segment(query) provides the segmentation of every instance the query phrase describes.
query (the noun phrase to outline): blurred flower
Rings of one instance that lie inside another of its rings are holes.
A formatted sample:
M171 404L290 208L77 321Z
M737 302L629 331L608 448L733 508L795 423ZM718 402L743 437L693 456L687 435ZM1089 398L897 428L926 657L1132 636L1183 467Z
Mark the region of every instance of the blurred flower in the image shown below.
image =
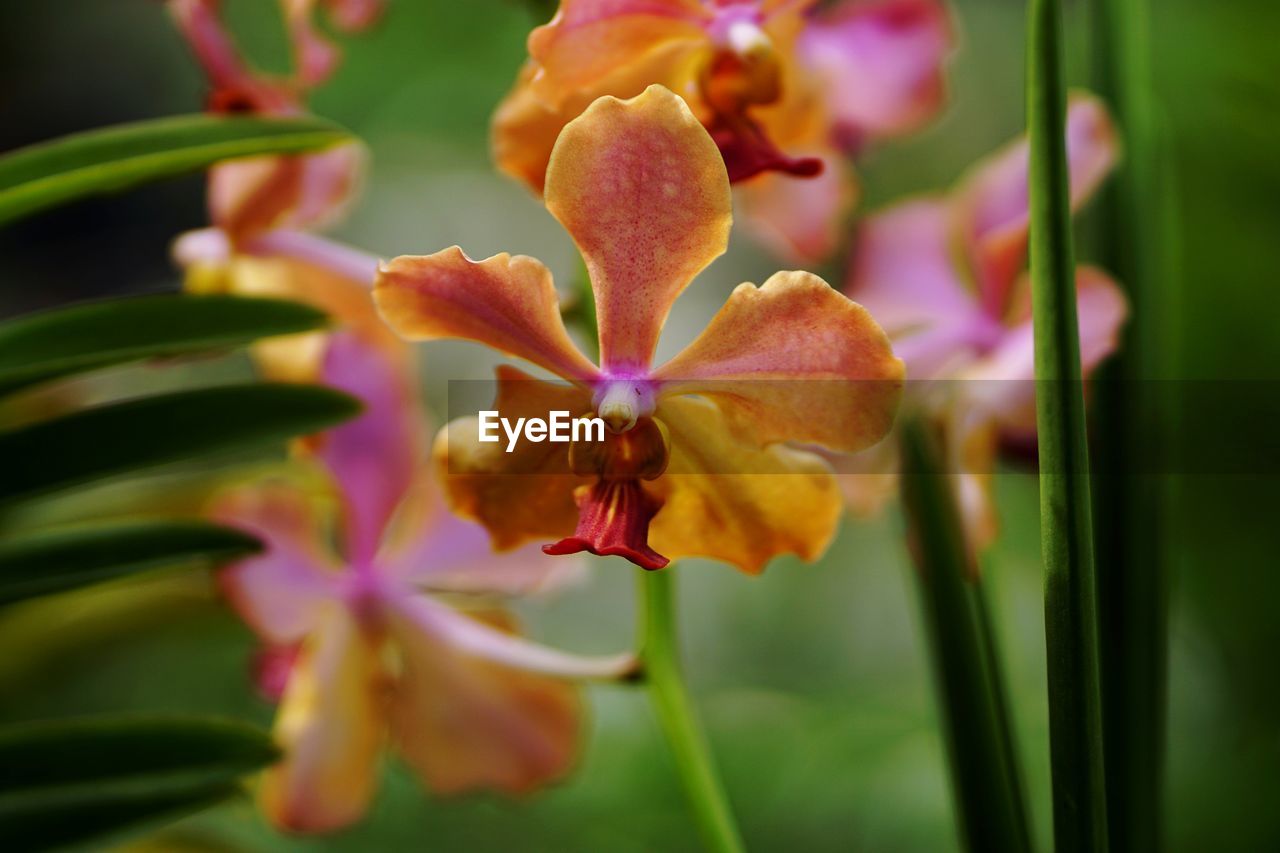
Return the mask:
M348 143L315 154L253 157L220 164L209 171L208 202L213 228L186 234L175 244L175 257L188 273L188 289L198 292L227 292L295 299L312 303L374 340L392 341L374 312L368 292L377 263L374 259L305 232L331 224L342 215L358 189L364 154L358 143ZM257 70L240 54L221 20L218 0L167 0L171 14L206 72L211 88L208 108L214 112L286 116L304 113L306 92L331 76L339 59L335 47L315 29L316 6L324 6L335 24L346 32L360 29L374 22L384 3L375 0L280 0L297 70L288 77L276 77ZM293 336L260 344L254 350L260 364L273 379L314 379L323 347L323 334Z
M506 549L532 537L564 537L545 551L621 555L646 568L661 568L672 558L689 555L713 556L754 574L778 553L816 559L834 535L841 507L831 470L818 456L780 444L794 440L854 453L880 440L891 424L900 391L901 366L869 313L806 272L778 272L761 287L741 284L701 336L662 367L650 368L658 336L674 300L698 273L725 250L732 217L729 184L719 149L682 100L658 85L627 102L604 96L566 126L549 161L545 205L573 237L589 270L599 321L600 367L590 362L572 343L563 324L550 272L534 258L501 254L476 263L455 246L430 256L399 257L381 268L374 297L386 322L409 339L459 338L477 341L545 368L571 384L549 384L508 367L500 368L497 409L503 417L596 414L610 426L604 443L518 443L513 452L479 440L475 419L453 422L436 445L455 509L489 527L496 546Z
M499 167L541 193L551 149L562 127L600 96L633 97L650 84L661 84L683 96L720 147L732 183L739 184L744 213L757 236L785 257L814 261L830 253L839 241L842 214L853 204L857 185L842 156L857 151L865 142L918 130L939 108L944 96L942 66L953 40L944 5L938 0L842 0L819 11L817 0L562 0L557 16L528 37L529 58L515 86L493 118L493 148Z
M857 232L846 292L872 310L889 334L913 384L943 426L951 466L956 470L961 509L975 551L989 545L997 529L989 483L1001 435L1035 436L1034 371L1030 276L1024 271L1028 236L1028 146L1023 138L977 165L948 195L917 198L866 217ZM1116 164L1119 146L1114 126L1103 104L1089 95L1072 95L1066 130L1072 207L1076 210L1088 200ZM1082 365L1086 374L1115 349L1128 307L1121 291L1105 272L1084 264L1076 270ZM892 492L893 454L887 447L852 464L858 475L842 478L855 508L872 511ZM934 389L922 384L928 380L969 380L940 382Z
M224 570L220 577L231 603L267 644L257 667L263 689L281 699L274 731L285 757L264 775L259 796L267 816L280 828L304 832L329 831L351 824L365 814L376 786L378 753L387 739L428 788L441 794L488 788L517 794L566 774L576 755L580 713L577 695L565 678L623 677L634 669L631 655L591 660L548 649L513 635L509 617L478 595L510 595L540 590L565 578L565 566L533 550L495 556L481 527L450 514L439 497L423 445L426 434L408 359L396 360L352 334L339 332L330 337L322 371L326 383L359 396L367 406L362 417L313 439L311 451L335 486L336 502L322 503L313 492L287 481L264 481L226 491L210 507L215 518L251 531L266 543L267 551ZM443 593L470 609L463 613L439 596Z

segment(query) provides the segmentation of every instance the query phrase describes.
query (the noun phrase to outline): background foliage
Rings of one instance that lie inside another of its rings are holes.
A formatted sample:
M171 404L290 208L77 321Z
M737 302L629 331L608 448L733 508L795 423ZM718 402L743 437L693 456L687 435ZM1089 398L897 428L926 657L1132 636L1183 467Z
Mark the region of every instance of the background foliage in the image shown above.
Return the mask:
M1177 206L1150 214L1172 218L1178 259L1158 315L1169 331L1163 380L1249 380L1225 409L1207 409L1185 394L1170 431L1188 458L1230 445L1261 461L1253 474L1180 476L1169 544L1174 560L1167 833L1173 850L1273 850L1280 842L1280 687L1269 661L1280 640L1276 618L1274 421L1247 415L1280 374L1274 271L1280 269L1280 52L1280 11L1271 0L1166 0L1158 5L1153 36L1158 93L1174 158ZM780 561L756 581L711 564L689 566L683 617L691 675L745 833L760 848L942 850L956 844L919 618L896 510L879 523L850 523L820 566ZM554 221L522 189L492 174L485 148L488 114L516 72L531 19L522 5L504 0L394 0L384 27L347 44L347 63L314 107L369 141L375 163L363 201L339 234L384 255L429 251L457 242L475 257L504 249L539 255L565 283L573 270L572 249ZM133 709L215 712L267 723L271 712L247 681L252 637L214 598L206 577L159 575L9 609L0 619L0 721ZM582 768L567 784L524 804L480 797L457 802L426 801L401 767L388 766L389 784L366 825L337 838L305 842L273 836L245 801L232 802L167 830L163 849L401 849L430 840L441 849L687 849L695 843L644 698L624 687L597 687ZM157 3L65 1L0 6L0 150L93 126L198 110L202 83ZM177 231L204 224L201 180L188 178L48 213L0 231L0 311L6 316L93 295L169 290L177 284L166 246ZM1024 4L1018 0L957 0L963 43L954 63L954 97L946 118L913 142L872 153L862 169L867 206L950 183L970 161L1019 132L1022 122ZM1011 468L998 482L1005 535L987 561L1039 841L1047 842L1049 826L1042 608L1034 478ZM605 562L578 590L526 610L535 634L572 648L607 652L629 643L632 578ZM63 519L162 506L169 514L194 509L209 483L199 472L170 471L141 482L90 488L23 511L31 529ZM58 393L86 401L250 377L246 359L234 355L198 365L123 369ZM680 302L663 345L667 351L690 337L739 280L762 281L775 265L737 234L731 252ZM255 56L280 68L283 39L268 3L228 0ZM426 371L433 379L485 377L477 349L433 346ZM1073 78L1087 82L1090 38L1086 4L1069 3Z

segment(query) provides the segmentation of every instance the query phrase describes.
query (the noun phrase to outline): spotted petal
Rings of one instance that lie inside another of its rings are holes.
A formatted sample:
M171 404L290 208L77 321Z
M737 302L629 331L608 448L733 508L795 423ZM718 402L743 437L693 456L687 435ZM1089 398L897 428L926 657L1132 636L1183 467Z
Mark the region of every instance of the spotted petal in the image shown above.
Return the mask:
M903 365L891 352L889 341L869 313L813 274L802 272L779 272L760 287L741 284L695 342L653 373L664 394L700 394L715 400L741 440L761 445L784 441L816 444L853 453L878 442L891 427L902 389Z
M703 556L725 561L750 574L760 573L771 558L790 553L812 561L821 555L835 535L843 503L830 467L816 455L779 445L761 449L757 444L737 441L716 405L707 400L680 397L661 400L656 415L670 429L671 457L667 472L649 486L665 502L650 526L650 545L671 559L692 556Z
M599 99L562 132L553 151L546 181L546 205L573 237L587 264L596 298L603 366L610 371L640 371L647 368L671 305L688 283L726 248L732 218L728 176L715 143L680 98L660 86L652 86L628 102L609 97Z
M599 372L573 344L564 326L551 274L542 263L528 256L500 254L475 262L456 246L427 256L401 256L379 268L373 299L386 322L403 337L412 340L456 338L478 342L538 365L572 381L590 382Z

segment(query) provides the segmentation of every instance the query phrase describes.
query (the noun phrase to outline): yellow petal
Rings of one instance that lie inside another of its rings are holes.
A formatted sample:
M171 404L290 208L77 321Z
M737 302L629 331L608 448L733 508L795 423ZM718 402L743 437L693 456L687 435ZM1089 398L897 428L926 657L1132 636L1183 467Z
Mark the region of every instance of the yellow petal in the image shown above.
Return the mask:
M811 561L822 555L836 531L842 508L841 496L830 468L819 456L780 445L764 448L735 440L721 411L710 401L696 398L668 398L660 401L656 415L670 430L672 450L668 471L648 487L666 502L650 525L650 546L672 559L700 555L727 562L755 575L775 556L791 553Z
M672 303L695 276L725 250L732 219L728 176L716 144L679 97L659 86L650 86L643 94L626 102L609 97L599 99L562 131L551 156L545 191L546 205L573 237L587 264L596 298L602 361L607 370L643 370L647 366Z
M837 451L856 452L879 442L892 425L902 390L904 366L892 353L888 339L869 313L818 277L806 272L779 272L760 287L741 284L695 342L652 374L662 383L662 394L702 394L716 401L740 440L758 446L781 441L817 444Z
M274 735L286 754L282 761L264 774L259 795L264 812L276 827L294 832L327 832L347 827L365 815L377 782L377 755L383 735L387 683L379 661L379 639L364 632L345 608L335 604L307 641L288 682L274 728Z

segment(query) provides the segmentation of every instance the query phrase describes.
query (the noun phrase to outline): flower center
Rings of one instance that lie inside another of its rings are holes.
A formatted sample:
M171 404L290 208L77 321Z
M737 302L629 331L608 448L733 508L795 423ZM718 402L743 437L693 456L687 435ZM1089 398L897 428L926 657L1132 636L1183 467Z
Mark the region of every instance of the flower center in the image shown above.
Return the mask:
M621 434L632 430L640 419L652 415L655 405L654 390L647 380L630 378L614 378L603 383L596 389L593 400L596 412L612 433Z

